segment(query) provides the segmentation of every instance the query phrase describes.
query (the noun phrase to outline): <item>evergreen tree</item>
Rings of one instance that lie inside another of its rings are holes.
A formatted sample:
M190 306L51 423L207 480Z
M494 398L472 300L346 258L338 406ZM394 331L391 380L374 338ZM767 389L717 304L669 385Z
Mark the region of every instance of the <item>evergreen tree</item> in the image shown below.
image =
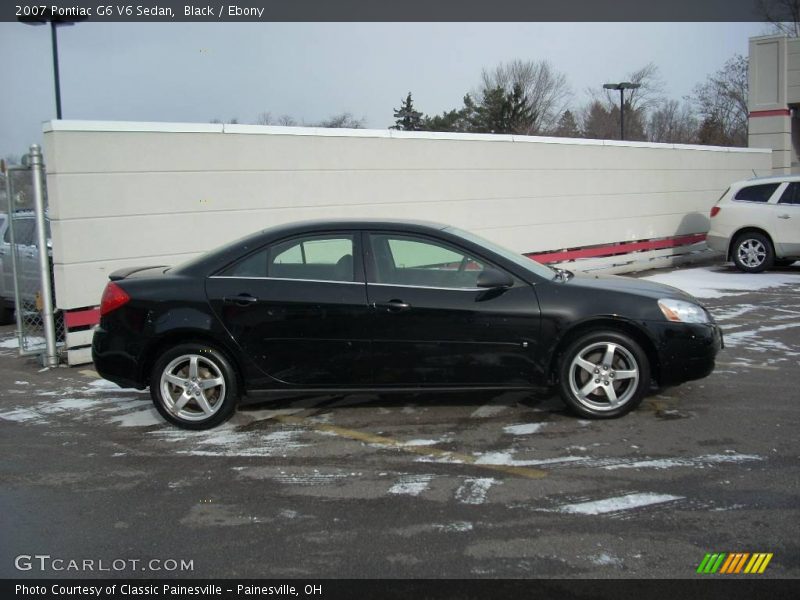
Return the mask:
M422 129L422 113L414 109L411 92L410 91L399 109L394 109L394 116L396 119L395 125L390 129L409 131L417 131Z
M560 137L565 137L574 138L581 137L581 132L574 116L571 111L566 110L559 119L556 129L553 131L553 135Z

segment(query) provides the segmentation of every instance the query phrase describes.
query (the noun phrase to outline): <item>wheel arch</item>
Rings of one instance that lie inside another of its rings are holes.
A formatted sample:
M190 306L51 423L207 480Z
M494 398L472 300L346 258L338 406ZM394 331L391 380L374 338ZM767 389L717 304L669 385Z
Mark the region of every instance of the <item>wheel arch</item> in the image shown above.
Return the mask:
M771 245L774 255L776 251L776 246L772 237L763 227L755 226L744 226L735 231L730 237L726 258L728 261L733 260L733 249L739 237L748 233L758 233L765 236Z
M572 342L584 335L593 331L613 331L627 335L639 344L645 353L648 360L652 379L660 381L660 363L657 350L654 342L644 329L631 321L610 317L597 317L579 323L567 330L560 338L552 355L548 373L553 383L558 381L558 368L562 356Z
M244 373L241 364L232 348L217 337L207 331L192 329L185 329L171 331L163 334L151 342L145 351L139 376L142 381L149 381L153 367L159 356L168 349L177 345L189 343L208 344L221 352L230 363L235 372L240 393L244 395L246 391L244 384Z

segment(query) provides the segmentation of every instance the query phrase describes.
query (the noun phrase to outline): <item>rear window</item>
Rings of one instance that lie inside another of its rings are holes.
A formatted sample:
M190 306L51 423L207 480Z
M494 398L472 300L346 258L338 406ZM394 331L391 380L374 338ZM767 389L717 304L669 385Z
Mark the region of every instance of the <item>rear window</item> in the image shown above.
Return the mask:
M771 183L767 184L753 185L741 188L736 194L734 199L738 201L761 202L767 202L771 197L780 184L781 183Z

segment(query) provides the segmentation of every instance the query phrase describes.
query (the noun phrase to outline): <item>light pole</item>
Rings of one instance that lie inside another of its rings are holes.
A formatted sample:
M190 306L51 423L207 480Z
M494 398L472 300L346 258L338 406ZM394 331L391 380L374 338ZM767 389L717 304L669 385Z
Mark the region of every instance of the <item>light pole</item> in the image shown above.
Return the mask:
M624 140L624 89L636 89L641 87L639 83L623 82L618 83L607 83L603 85L604 89L613 90L618 90L620 93L620 140Z
M69 26L75 23L86 19L86 17L64 17L51 15L48 9L42 15L34 16L19 17L19 21L27 25L39 26L49 22L51 31L51 42L53 65L56 108L56 118L61 120L62 116L60 86L60 79L58 55L57 27L62 26Z

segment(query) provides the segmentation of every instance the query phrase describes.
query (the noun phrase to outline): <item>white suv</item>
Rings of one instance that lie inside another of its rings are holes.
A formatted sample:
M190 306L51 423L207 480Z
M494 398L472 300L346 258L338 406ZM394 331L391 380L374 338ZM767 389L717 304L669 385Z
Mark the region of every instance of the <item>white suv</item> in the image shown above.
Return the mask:
M727 259L732 260L740 270L752 273L760 272L772 266L786 266L800 259L800 175L750 179L732 184L710 211L711 228L707 235L707 243L710 248L724 253Z

